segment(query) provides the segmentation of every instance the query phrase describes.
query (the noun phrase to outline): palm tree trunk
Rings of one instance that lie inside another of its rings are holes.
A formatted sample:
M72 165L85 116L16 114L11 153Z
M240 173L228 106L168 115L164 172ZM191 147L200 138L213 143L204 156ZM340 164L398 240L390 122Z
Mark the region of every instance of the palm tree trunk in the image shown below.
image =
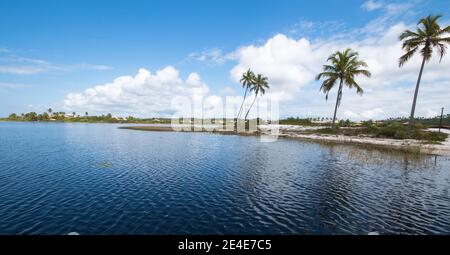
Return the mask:
M248 89L247 85L246 87L243 100L240 107L237 117L238 120L239 118L240 114L241 115L243 108L243 107L246 97Z
M421 80L424 67L426 60L424 56L421 66L421 67L418 78L415 90L415 92L412 107L411 112L409 124L410 126L412 125L414 121L414 117L416 104L417 97L418 95L419 87Z
M343 83L342 79L341 79L337 95L336 103L335 107L333 120L332 125L333 129L335 126L335 124L337 112L338 106L339 106L340 96L342 92L342 89Z
M255 94L255 97L252 103L245 116L245 119L243 120L247 120L247 118L251 109L253 106L257 98L257 94Z

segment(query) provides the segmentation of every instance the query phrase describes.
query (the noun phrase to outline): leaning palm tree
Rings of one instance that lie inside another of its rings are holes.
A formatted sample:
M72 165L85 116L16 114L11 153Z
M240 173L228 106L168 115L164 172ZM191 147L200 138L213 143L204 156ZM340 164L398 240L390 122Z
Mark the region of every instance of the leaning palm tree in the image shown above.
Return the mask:
M239 110L237 117L238 120L239 118L242 113L243 107L247 94L248 90L251 89L254 84L255 78L255 74L249 69L248 68L247 72L243 73L242 77L240 81L242 84L243 88L245 88L245 90L244 97Z
M356 75L362 75L370 77L371 73L367 70L362 68L367 67L366 63L358 59L358 53L349 49L342 52L338 51L330 56L327 60L332 64L323 66L324 71L316 76L316 80L324 79L324 80L320 88L326 95L326 99L328 100L328 95L332 88L337 84L339 84L332 125L334 127L335 125L337 110L341 103L343 86L345 85L349 88L356 88L356 92L360 95L363 95L363 90L355 80Z
M406 52L399 60L399 67L401 67L419 50L422 58L422 62L415 90L411 112L409 125L413 124L417 97L425 63L431 59L434 48L437 49L441 61L446 52L447 44L450 44L450 25L442 29L441 28L437 21L443 16L439 15L434 16L430 15L429 16L420 20L417 25L416 32L407 30L402 33L399 38L403 43L402 47Z
M250 90L255 92L255 96L253 101L245 116L244 120L247 120L247 118L251 109L253 106L259 94L264 95L267 88L268 89L269 87L268 82L268 78L260 74L258 74L254 79L254 83Z

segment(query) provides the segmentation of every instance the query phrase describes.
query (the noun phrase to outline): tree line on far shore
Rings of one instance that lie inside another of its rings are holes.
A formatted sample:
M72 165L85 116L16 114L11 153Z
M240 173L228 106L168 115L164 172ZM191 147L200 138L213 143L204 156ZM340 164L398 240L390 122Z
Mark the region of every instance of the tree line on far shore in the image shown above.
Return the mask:
M6 120L15 121L41 121L45 122L49 121L64 122L72 122L105 123L170 123L171 120L167 118L137 118L132 116L124 117L114 117L111 113L95 116L91 116L87 111L82 115L80 115L75 112L70 113L60 112L54 112L50 107L47 111L39 114L35 112L23 113L19 115L15 113L10 114Z

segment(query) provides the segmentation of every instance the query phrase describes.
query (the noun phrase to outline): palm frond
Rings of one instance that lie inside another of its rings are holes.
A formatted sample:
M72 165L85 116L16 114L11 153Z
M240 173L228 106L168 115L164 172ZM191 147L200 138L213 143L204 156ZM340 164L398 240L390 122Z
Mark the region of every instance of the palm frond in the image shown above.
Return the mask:
M350 88L355 87L358 94L363 94L363 89L355 82L355 77L359 75L363 75L368 77L372 77L370 71L366 70L368 66L367 63L358 59L359 54L351 49L346 49L343 51L338 51L329 56L327 60L331 64L322 66L324 71L320 73L316 76L316 80L323 80L319 90L326 94L326 99L328 99L329 92L340 82ZM343 90L339 89L337 102L338 106L342 97L342 91Z
M371 72L367 70L363 69L357 69L359 70L354 70L353 73L355 75L363 75L369 78L372 76Z
M406 53L402 56L400 57L399 62L399 67L402 67L405 63L409 61L409 60L415 53L420 48L416 47L412 49Z
M399 37L399 40L403 40L407 38L411 38L409 37L415 38L419 37L419 34L411 31L409 30L404 31Z
M429 61L430 60L432 56L433 48L429 46L426 46L420 50L421 54L426 61Z
M445 44L439 43L438 46L440 58L439 62L441 62L443 57L446 53L447 46Z

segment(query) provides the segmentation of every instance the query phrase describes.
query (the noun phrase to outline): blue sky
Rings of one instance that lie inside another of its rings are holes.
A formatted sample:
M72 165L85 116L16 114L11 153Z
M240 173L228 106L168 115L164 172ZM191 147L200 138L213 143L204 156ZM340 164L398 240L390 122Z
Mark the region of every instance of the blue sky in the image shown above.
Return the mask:
M277 1L199 1L48 1L1 0L0 8L0 116L5 116L12 112L42 111L51 106L55 109L81 111L87 110L100 113L109 111L119 115L134 114L143 116L160 115L169 109L154 110L158 107L167 108L167 102L158 102L154 105L141 104L151 110L137 111L126 105L136 101L113 100L104 105L97 105L96 100L82 95L84 104L64 101L70 93L82 93L89 88L110 83L119 76L135 76L141 67L153 73L170 65L179 73L179 79L186 80L191 73L196 73L209 90L204 96L241 95L240 88L233 73L252 64L245 58L245 47L261 47L261 52L271 39L279 40L280 45L290 40L298 43L303 37L314 47L315 43L338 41L343 45L385 35L392 27L401 23L408 27L418 19L431 13L450 14L450 4L446 1L359 1L355 0ZM323 95L318 93L318 83L294 74L298 79L298 86L280 82L273 85L280 90L289 87L285 94L294 94L296 98L287 98L282 102L281 115L313 115L326 116L331 114L330 103L325 101ZM351 109L351 102L341 112L343 117L364 118L364 109L359 112ZM399 90L408 88L412 76L387 85ZM420 112L424 115L433 113L434 106L429 105ZM400 115L407 110L408 101L402 109L391 114ZM381 109L384 113L378 117L389 116L390 109ZM303 63L293 61L292 66L299 69ZM273 76L277 82L277 74L268 73L269 79ZM116 103L110 110L105 106ZM445 63L436 68L446 68ZM265 67L255 67L262 72ZM365 111L374 110L371 105ZM364 49L366 45L355 45ZM253 56L256 62L260 56ZM442 82L449 82L445 76ZM309 99L316 96L318 101ZM442 20L449 20L450 15ZM338 40L332 37L339 35Z

